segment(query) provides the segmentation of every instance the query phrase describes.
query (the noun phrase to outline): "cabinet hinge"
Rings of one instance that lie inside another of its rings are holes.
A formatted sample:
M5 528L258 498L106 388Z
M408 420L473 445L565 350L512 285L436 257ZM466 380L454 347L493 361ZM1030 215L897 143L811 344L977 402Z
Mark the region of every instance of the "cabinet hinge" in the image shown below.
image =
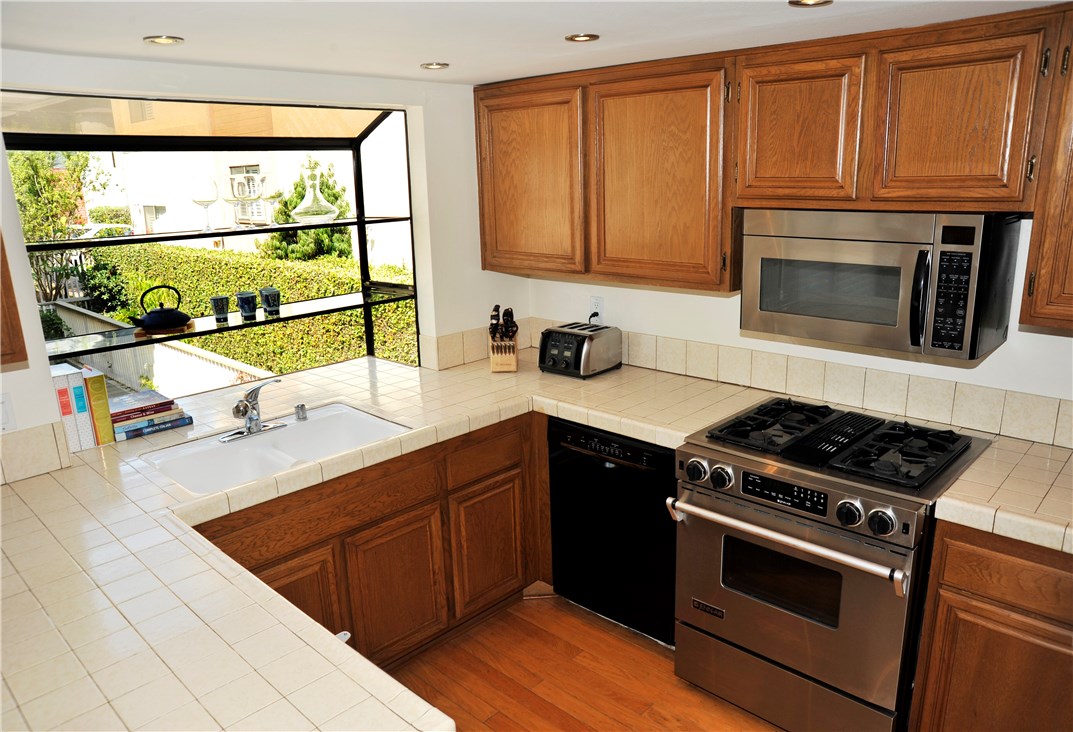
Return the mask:
M1027 166L1026 177L1028 181L1033 181L1035 176L1035 172L1037 164L1037 156L1033 155L1029 160Z
M727 82L725 85L725 91L724 89L725 94L724 96L725 102L729 103L731 100L731 83Z
M1048 48L1044 50L1041 61L1040 70L1040 74L1044 77L1048 76L1049 70L1050 59L1051 53L1051 49Z
M741 95L741 86L740 82L737 82L736 89L736 101L740 103Z
M1034 296L1036 273L1032 272L1029 276L1028 281L1028 287L1027 294L1030 298Z
M721 256L721 270L726 273L727 270L727 256L724 252Z
M1071 48L1072 47L1068 46L1064 48L1060 72L1063 77L1068 72L1070 63Z

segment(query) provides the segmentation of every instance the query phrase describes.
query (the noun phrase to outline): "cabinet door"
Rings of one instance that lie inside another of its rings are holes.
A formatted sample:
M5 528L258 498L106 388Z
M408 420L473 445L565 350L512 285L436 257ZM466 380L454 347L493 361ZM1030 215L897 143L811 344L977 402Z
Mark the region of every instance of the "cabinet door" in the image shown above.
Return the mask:
M739 168L736 188L738 197L767 197L821 199L855 199L857 191L857 167L860 132L864 55L771 64L761 57L745 58L741 73L741 124L739 130Z
M1021 201L1025 196L1027 148L1042 48L1043 30L969 42L940 44L879 53L879 111L873 196L878 199L965 201Z
M1073 698L1068 691L1073 672L1073 634L1069 629L1050 622L1015 613L1000 606L946 589L938 592L937 619L925 684L921 687L924 698L919 728L923 730L1055 730L1073 728Z
M522 479L520 470L514 471L449 496L449 506L452 546L455 613L460 619L493 603L520 589L524 582L522 539Z
M448 620L440 512L438 504L415 510L344 539L352 611L358 650L373 661L382 662L398 656L447 628Z
M3 237L0 233L0 370L7 371L28 367L28 359L16 300L12 285Z
M1032 325L1073 329L1073 211L1073 77L1073 71L1064 62L1059 62L1060 85L1065 91L1054 90L1051 103L1054 113L1050 115L1044 155L1048 178L1042 180L1036 207L1020 323ZM1068 13L1060 58L1067 59L1073 40L1073 13Z
M255 570L255 575L301 610L333 633L346 630L340 603L338 571L340 567L337 542L305 551L266 568Z
M492 270L579 273L584 271L584 235L582 211L580 87L567 89L493 96L477 95L477 110L482 253L482 267Z
M712 288L720 282L720 246L722 159L721 141L724 71L705 72L596 84L588 88L594 146L590 164L590 271L613 279L643 282L668 286Z

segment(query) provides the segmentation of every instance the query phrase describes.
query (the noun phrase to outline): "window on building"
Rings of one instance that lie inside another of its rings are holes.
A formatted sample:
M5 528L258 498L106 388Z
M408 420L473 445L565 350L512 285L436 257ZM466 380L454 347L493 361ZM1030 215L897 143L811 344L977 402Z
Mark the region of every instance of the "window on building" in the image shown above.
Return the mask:
M153 388L174 397L367 355L418 364L416 302L404 112L393 111L163 102L106 99L3 92L5 140L50 359L95 366L121 389ZM188 329L161 335L136 326L156 306L175 307L194 318ZM238 310L236 293L278 287L283 304L277 317L259 307L249 321ZM316 179L318 198L336 209L336 218L301 216ZM52 209L39 207L27 181L50 186ZM226 323L215 321L210 298L228 296Z

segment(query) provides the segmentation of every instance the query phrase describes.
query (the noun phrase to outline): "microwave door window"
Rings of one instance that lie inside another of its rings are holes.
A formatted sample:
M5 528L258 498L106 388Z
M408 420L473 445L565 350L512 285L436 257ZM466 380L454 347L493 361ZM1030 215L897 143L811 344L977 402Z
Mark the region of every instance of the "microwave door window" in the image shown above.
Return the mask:
M761 258L759 309L768 312L884 326L896 326L898 322L901 289L902 268L895 266L772 258Z

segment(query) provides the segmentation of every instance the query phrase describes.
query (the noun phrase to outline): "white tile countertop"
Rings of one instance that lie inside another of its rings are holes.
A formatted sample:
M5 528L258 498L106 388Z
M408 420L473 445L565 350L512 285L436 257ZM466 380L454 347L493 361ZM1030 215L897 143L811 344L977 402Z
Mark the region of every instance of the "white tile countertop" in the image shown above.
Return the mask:
M519 373L490 373L486 361L438 372L367 358L285 376L260 394L265 419L291 413L295 404L347 403L413 428L410 432L218 494L196 498L137 457L145 452L236 427L230 409L242 386L179 399L195 425L74 454L71 467L2 486L3 729L347 730L454 729L453 722L337 639L193 531L189 526L533 410L675 448L688 434L771 396L770 392L631 366L584 382L538 372L535 348L521 351ZM999 437L937 504L938 517L1072 553L1073 475L1069 450Z

